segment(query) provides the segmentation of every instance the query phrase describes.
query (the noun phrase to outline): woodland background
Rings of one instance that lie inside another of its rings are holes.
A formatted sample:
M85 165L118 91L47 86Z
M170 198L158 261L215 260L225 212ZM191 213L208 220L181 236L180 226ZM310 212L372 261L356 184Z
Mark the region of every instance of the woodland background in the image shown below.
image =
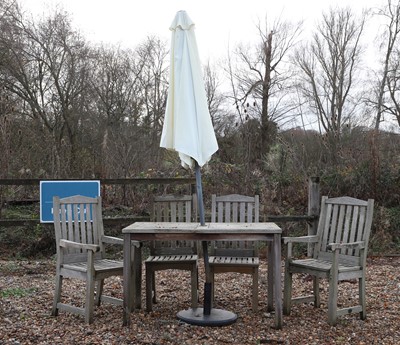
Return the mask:
M245 42L231 49L223 61L207 61L204 66L204 78L210 111L220 149L202 171L206 201L211 194L238 193L260 195L264 214L306 214L308 179L314 175L320 178L322 195L336 196L347 195L359 198L374 198L376 206L371 244L371 253L399 253L400 239L400 1L387 0L378 8L358 14L347 8L334 8L321 15L312 35L304 37L301 22L293 23L281 19L258 24L258 43L250 45ZM168 88L169 43L155 37L144 37L143 42L133 49L91 43L73 26L70 14L58 9L46 17L34 18L18 5L18 1L4 0L0 5L0 178L85 179L144 177L192 177L194 173L181 168L177 155L159 147ZM161 190L153 185L140 188L109 187L103 191L105 212L125 212L131 214L142 214L148 212L152 194L180 190ZM38 207L9 208L10 201L37 198L38 190L32 187L0 186L1 217L38 216ZM44 227L38 226L33 229L0 229L0 241L7 246L15 246L21 242L50 236ZM378 17L382 23L376 37L365 37L369 21ZM287 224L285 231L302 231L295 226ZM365 52L373 50L374 60Z

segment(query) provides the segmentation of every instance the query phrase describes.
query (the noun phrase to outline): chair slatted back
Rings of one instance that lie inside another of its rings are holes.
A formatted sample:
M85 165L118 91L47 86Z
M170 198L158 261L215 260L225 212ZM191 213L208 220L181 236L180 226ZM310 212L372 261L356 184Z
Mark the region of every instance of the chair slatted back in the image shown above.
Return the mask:
M328 247L330 243L348 243L364 241L366 248L368 245L372 221L374 201L371 199L366 201L349 197L327 198L329 197L323 196L321 206L321 215L319 221L317 233L319 240L314 252L314 258L325 260L332 260L332 255ZM340 251L339 258L339 262L343 264L360 265L360 249L347 248ZM362 260L367 259L363 256ZM366 250L362 252L366 253Z
M155 197L154 201L153 220L159 222L190 222L192 215L192 203L193 199L192 196L175 196L167 195L169 196Z
M96 253L96 258L102 258L104 253L104 248L101 239L104 233L102 218L101 212L102 212L101 197L93 198L77 195L60 199L57 195L53 199L53 215L56 240L56 244L62 239L85 244L94 244L99 245L101 249L99 253ZM65 249L60 252L59 246L57 246L57 254L62 257L62 263L87 261L86 252L83 252L79 249Z
M255 222L259 222L259 196L257 195L253 197L235 194L220 196L212 195L211 222L244 222L248 223ZM213 241L211 244L211 255L222 256L250 257L251 256L258 256L258 246L256 241Z
M155 197L153 206L152 221L161 222L192 222L192 216L193 196L183 196L167 195L163 196ZM150 248L150 255L189 255L198 253L194 241L183 241L152 241Z

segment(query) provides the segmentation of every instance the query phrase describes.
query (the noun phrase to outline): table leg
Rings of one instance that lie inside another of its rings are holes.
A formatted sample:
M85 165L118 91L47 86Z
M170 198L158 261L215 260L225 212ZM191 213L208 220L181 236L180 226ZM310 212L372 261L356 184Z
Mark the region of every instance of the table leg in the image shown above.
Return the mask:
M268 263L268 267L267 288L267 311L269 312L273 311L274 307L273 305L274 297L274 265L273 248L274 242L272 241L268 241L267 244L268 251L267 253Z
M281 272L281 234L274 234L273 249L273 257L274 285L275 307L275 329L282 329L282 295Z
M131 295L134 295L134 307L137 309L141 309L141 298L142 294L141 291L142 283L141 285L142 279L142 243L141 243L134 247L133 256L132 261L133 259L133 283L130 291ZM133 289L134 291L131 290Z
M123 257L123 317L123 326L130 326L130 315L132 308L132 296L130 288L132 285L132 269L131 262L132 264L131 256L132 258L131 247L131 243L130 234L124 234Z

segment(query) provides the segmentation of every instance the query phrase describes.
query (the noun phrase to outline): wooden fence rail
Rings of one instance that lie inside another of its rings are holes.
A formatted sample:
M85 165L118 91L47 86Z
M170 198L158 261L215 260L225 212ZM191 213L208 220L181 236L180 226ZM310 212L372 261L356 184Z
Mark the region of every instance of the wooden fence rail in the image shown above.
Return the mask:
M120 178L118 179L91 179L94 181L100 181L101 185L138 185L161 184L195 184L195 178ZM32 178L30 179L0 179L0 185L35 185L39 186L41 181L78 181L81 179L42 179ZM85 181L90 181L90 179L85 179Z
M299 215L285 216L267 215L261 216L261 220L265 221L282 222L307 222L308 226L308 233L311 235L316 233L319 213L319 205L320 201L319 188L319 178L313 177L309 179L308 215ZM195 178L128 178L126 179L92 179L95 180L100 180L101 185L149 185L153 184L158 185L172 185L186 184L190 185L191 190L195 191ZM145 216L127 216L123 217L103 217L104 225L127 225L136 221L147 221L150 219ZM21 186L34 185L39 186L41 181L57 181L57 179L0 179L0 186L14 185ZM40 224L40 219L0 219L0 227L25 226L34 226ZM68 179L59 179L59 181L68 181ZM71 179L71 181L75 181L79 179ZM42 225L48 225L46 223Z

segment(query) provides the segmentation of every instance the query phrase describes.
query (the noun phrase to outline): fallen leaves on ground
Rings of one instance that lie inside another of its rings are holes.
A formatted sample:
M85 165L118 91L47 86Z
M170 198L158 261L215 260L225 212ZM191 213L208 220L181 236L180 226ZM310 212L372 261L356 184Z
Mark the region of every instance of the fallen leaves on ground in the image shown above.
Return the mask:
M188 272L166 271L157 273L158 303L154 305L151 314L143 310L132 312L130 328L122 326L122 308L107 303L95 308L94 324L86 325L82 317L61 311L58 317L50 316L53 297L55 264L53 260L31 261L0 261L0 344L147 344L152 345L175 344L183 345L244 344L369 344L400 344L400 257L387 258L369 258L367 269L367 319L363 322L356 313L340 317L336 326L329 326L327 322L327 282L321 284L322 307L317 309L310 304L294 305L290 316L285 316L282 330L274 330L274 314L266 311L266 284L267 264L262 262L260 269L259 310L256 314L251 311L251 277L243 274L220 274L216 276L216 307L235 312L239 317L234 324L223 327L202 327L185 324L176 318L176 313L190 307L190 276ZM81 281L66 279L63 291L63 299L82 305L85 286ZM358 285L351 281L339 284L339 305L357 304ZM122 277L106 279L105 292L122 297ZM312 283L304 276L294 279L294 293L298 294L311 288ZM204 278L204 271L201 262L199 275ZM204 290L200 281L200 294ZM142 306L146 302L142 296Z

